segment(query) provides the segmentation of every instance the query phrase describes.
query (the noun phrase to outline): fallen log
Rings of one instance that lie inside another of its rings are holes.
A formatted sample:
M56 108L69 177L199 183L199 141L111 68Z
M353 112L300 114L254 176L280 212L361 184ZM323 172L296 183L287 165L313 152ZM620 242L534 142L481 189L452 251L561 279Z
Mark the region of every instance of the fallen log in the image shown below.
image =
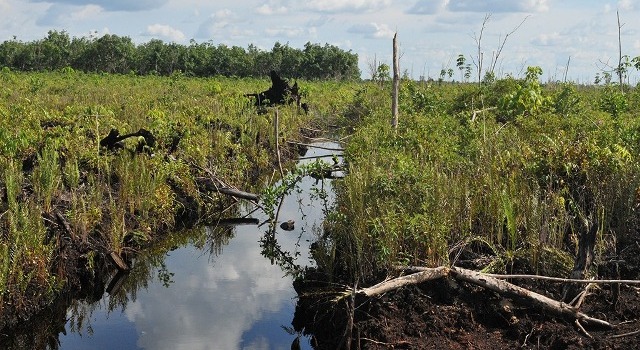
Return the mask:
M292 141L285 141L289 144L293 144L293 145L309 147L321 149L325 150L336 151L340 151L340 152L344 151L344 148L329 147L321 146L313 144L308 144Z
M356 292L359 294L363 294L369 297L377 296L389 291L405 286L418 284L423 282L440 278L447 276L449 272L449 268L442 266L444 267L430 268L426 268L425 270L415 273L384 281L373 286L361 289Z
M522 298L534 305L540 307L557 315L585 322L585 323L606 328L613 328L612 324L606 321L591 317L581 312L576 308L566 303L549 298L545 296L510 283L487 275L479 272L464 269L453 266L450 270L452 276L459 280L475 284L491 290L503 295L509 295Z
M410 267L409 270L414 270L419 269L420 271L407 275L384 281L376 285L358 290L357 293L370 297L376 296L405 286L418 284L426 281L440 278L450 276L458 280L474 284L506 296L514 296L534 306L539 307L554 314L588 324L589 325L602 327L612 329L614 325L604 320L591 317L579 311L578 308L566 303L552 299L540 294L499 279L487 274L457 267L439 267L435 268L415 267ZM592 279L589 283L594 283Z
M498 279L523 279L540 280L567 283L590 284L640 284L640 280L605 279L596 279L590 280L555 277L538 275L520 274L495 274L483 273L484 276L492 277ZM414 273L434 269L432 268L417 266L409 266L407 267L399 266L395 269L404 271L406 273Z
M208 178L200 177L196 179L198 186L206 191L213 192L217 192L237 198L244 199L251 201L256 201L259 199L258 195L251 193L239 190L231 187L225 186L219 186L215 184L214 179ZM221 183L223 183L217 179L215 180Z

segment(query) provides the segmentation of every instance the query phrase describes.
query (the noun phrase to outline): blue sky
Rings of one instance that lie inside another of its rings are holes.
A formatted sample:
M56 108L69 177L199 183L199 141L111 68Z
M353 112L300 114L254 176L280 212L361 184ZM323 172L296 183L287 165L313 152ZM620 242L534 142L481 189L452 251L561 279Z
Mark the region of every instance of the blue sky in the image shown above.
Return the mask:
M369 66L373 61L391 63L392 34L397 31L401 50L401 68L416 78L422 75L436 78L442 68L454 67L456 80L461 78L454 64L458 54L465 54L469 62L477 56L477 45L473 37L478 37L485 14L491 14L481 39L485 67L503 38L524 20L522 26L508 38L496 66L498 75L522 76L527 66L538 65L544 70L543 80L562 79L569 59L568 78L580 82L591 82L598 71L617 64L618 51L616 9L621 12L623 53L633 57L640 55L640 0L603 1L589 0L283 0L220 0L212 1L190 0L0 0L0 42L16 36L18 40L27 41L44 38L49 30L65 30L72 36L101 35L107 33L130 37L138 44L154 38L185 44L191 40L246 47L252 43L268 51L276 41L301 49L306 42L336 45L359 55L363 77L369 76ZM640 75L633 70L629 82L637 83Z

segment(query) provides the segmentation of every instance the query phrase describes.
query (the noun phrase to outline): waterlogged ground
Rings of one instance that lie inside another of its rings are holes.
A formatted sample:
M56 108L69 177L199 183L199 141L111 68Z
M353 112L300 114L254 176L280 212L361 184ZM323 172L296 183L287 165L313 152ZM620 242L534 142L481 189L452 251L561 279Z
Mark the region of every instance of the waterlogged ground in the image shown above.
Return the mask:
M108 293L97 303L83 304L67 313L68 322L59 336L59 349L289 349L298 336L291 327L296 300L291 277L261 254L260 238L269 227L261 225L242 225L231 228L232 238L220 245L199 247L189 244L170 251L146 287L128 293L126 307L120 306L110 310ZM303 265L312 264L307 255L309 244L315 239L324 216L323 209L333 201L330 180L317 181L307 176L299 185L299 189L286 198L279 215L279 221L295 220L294 231L277 230L277 238L283 249L297 256L297 263ZM299 337L302 350L311 348L307 337ZM321 155L329 152L311 148L305 156ZM317 197L317 190L323 188L329 196L325 201ZM265 218L263 214L256 212L250 215L262 222ZM208 228L207 236L214 236L216 228Z

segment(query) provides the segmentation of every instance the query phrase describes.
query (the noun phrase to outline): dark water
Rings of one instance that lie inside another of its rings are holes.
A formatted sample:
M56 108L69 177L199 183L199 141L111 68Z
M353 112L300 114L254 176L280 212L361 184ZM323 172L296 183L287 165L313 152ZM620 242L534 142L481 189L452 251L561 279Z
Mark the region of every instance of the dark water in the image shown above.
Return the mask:
M291 276L261 254L260 239L267 229L267 225L243 225L224 229L209 227L205 229L205 239L197 239L168 252L162 261L154 261L142 281L126 284L139 286L114 300L106 293L99 302L90 304L80 303L67 312L66 335L59 334L60 349L289 349L298 335L290 330L296 301ZM312 265L308 255L309 244L319 235L325 208L333 202L330 180L317 181L308 177L303 179L298 189L286 198L279 215L279 221L295 220L295 230L286 232L278 227L276 236L282 248L297 257L296 264ZM333 152L311 148L306 156L322 155ZM303 349L310 349L309 340L303 337L299 339ZM266 216L258 211L251 215L262 222ZM329 198L321 199L318 195L318 189L324 189ZM251 211L251 206L245 206L244 211ZM322 144L335 147L335 143Z

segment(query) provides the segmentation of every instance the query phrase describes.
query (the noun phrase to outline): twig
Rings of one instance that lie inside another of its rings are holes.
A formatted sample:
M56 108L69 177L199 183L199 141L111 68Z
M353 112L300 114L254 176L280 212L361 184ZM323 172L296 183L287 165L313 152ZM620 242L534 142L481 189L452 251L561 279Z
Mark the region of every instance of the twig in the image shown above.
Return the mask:
M516 274L507 275L503 274L487 274L483 273L484 276L486 276L498 279L528 279L543 280L567 283L598 284L640 284L640 280L600 280L592 279L590 280L574 279L546 276L538 275ZM421 271L431 270L434 268L430 268L418 266L411 266L407 267L397 267L398 269L402 269L416 272Z
M593 286L593 284L589 283L591 284L587 284L584 290L579 294L577 302L574 304L573 305L577 308L579 309L582 305L583 304L586 297L591 286Z
M497 107L489 107L482 109L473 111L472 117L471 120L472 122L475 121L476 117L478 113L482 113L488 111L497 109Z
M576 325L579 330L585 334L588 338L593 339L593 337L587 332L579 321L580 320L576 319L575 322Z
M391 346L394 344L388 343L383 342L368 338L362 337L361 340L364 340L375 344L387 346Z
M640 280L598 280L594 279L588 280L576 279L553 277L548 276L532 275L511 275L489 274L484 274L487 276L499 279L531 279L552 281L559 282L567 283L598 284L640 284Z
M634 331L626 333L614 335L609 338L613 339L620 338L628 336L637 335L635 334L640 334L640 330L635 330L637 331Z

